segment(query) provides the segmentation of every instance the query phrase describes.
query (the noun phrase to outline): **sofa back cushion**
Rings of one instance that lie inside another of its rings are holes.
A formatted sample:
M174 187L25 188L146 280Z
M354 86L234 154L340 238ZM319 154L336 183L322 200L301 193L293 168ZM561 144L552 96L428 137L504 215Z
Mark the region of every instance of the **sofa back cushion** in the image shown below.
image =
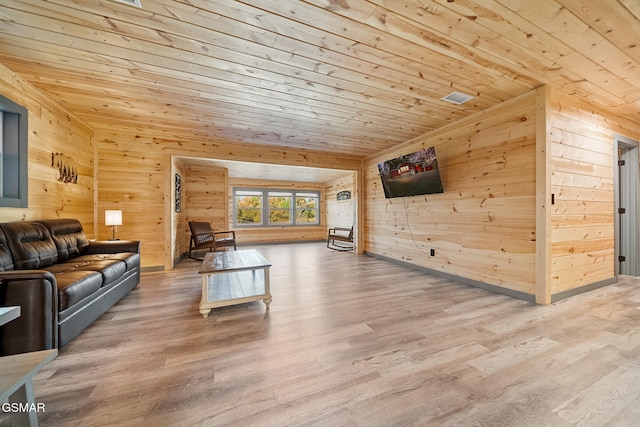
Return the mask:
M7 244L6 237L1 227L0 229L0 271L9 271L14 269L14 263L12 255L9 248Z
M2 224L2 228L6 237L7 243L13 257L15 269L39 269L49 266L57 261L58 252L49 232L47 228L42 224L31 221L16 221Z
M42 224L47 228L56 247L57 251L57 261L62 262L76 257L86 252L89 242L83 230L81 222L75 219L53 219L37 221Z

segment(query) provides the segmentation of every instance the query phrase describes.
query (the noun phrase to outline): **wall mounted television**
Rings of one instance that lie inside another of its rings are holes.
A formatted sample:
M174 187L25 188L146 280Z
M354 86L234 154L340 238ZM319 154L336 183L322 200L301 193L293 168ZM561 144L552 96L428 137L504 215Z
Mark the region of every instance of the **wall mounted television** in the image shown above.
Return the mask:
M436 155L434 147L430 147L393 159L378 163L378 167L386 199L389 198L439 193L443 193L443 188Z

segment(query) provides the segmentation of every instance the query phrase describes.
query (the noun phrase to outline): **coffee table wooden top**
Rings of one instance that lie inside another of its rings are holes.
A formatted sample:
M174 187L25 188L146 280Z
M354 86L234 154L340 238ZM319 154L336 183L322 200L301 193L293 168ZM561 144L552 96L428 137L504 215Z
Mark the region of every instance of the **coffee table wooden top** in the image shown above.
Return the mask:
M214 252L209 252L206 254L199 271L200 274L209 274L223 272L249 270L270 267L272 264L268 261L256 250L252 249L248 250L241 250Z
M19 317L21 312L20 306L5 306L0 308L0 325L3 325Z

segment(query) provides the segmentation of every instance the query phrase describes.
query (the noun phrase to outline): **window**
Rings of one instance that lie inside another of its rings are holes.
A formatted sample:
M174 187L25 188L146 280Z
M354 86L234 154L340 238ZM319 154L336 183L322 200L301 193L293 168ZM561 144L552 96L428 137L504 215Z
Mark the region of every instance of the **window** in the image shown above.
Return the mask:
M0 206L24 208L28 206L28 192L27 188L28 158L27 139L28 129L27 118L28 114L25 108L0 95Z
M234 196L234 208L236 213L235 218L236 225L262 225L263 192L259 191L236 190Z
M291 212L293 193L279 192L268 192L269 202L269 219L268 223L271 225L288 225L293 224Z
M319 198L317 193L296 193L296 223L301 224L318 224L318 218L317 211Z
M249 226L280 226L319 225L319 204L320 196L318 191L296 191L265 189L257 189L235 188L234 193L234 226L238 227Z

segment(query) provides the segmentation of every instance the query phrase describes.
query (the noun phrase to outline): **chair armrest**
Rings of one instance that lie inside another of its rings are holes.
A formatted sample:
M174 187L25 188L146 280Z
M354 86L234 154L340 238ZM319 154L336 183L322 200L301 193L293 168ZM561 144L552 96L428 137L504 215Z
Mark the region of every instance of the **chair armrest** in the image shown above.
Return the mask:
M140 253L140 242L133 240L114 240L112 241L90 241L87 254L112 254L124 252L129 252Z
M0 306L21 306L21 316L0 327L0 355L8 355L57 348L58 344L58 297L57 284L53 274L43 270L17 270L13 271L0 272Z
M217 231L212 234L216 235L225 234L231 234L233 239L235 239L235 231L234 230L230 230L226 231Z
M329 237L337 236L340 237L348 237L349 233L351 232L351 228L338 227L334 227L329 229Z

